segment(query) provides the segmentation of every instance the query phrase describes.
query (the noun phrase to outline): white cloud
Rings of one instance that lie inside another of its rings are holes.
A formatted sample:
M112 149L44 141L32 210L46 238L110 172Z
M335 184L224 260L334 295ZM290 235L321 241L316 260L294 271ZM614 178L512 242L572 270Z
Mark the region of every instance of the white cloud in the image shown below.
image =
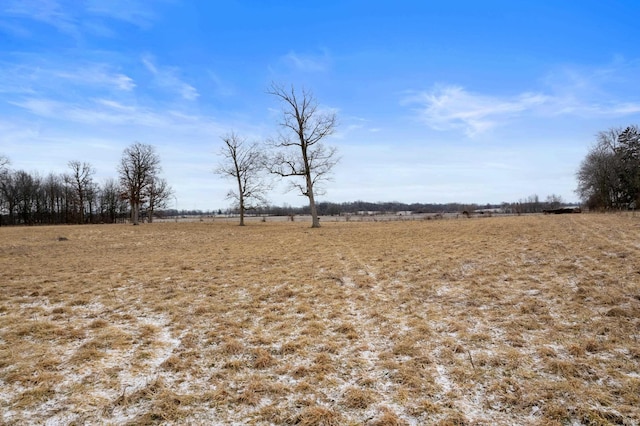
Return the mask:
M162 88L179 94L183 99L190 100L195 100L200 96L196 88L183 81L178 77L179 71L177 68L171 67L158 67L154 62L152 55L144 55L141 60L147 69L154 77L155 84Z
M521 113L549 102L549 97L541 94L531 93L526 93L510 98L470 93L460 86L437 86L432 90L419 93L412 96L405 100L405 103L419 104L419 117L429 126L438 130L446 130L454 128L462 128L470 136L485 132L502 122Z
M569 115L585 118L636 114L640 112L640 102L622 101L610 94L607 100L601 90L594 90L592 81L574 73L570 76L573 83L572 91L566 88L560 93L547 94L543 93L525 92L511 96L501 96L469 92L461 86L453 85L437 85L431 90L414 93L404 99L401 104L415 105L418 118L430 127L436 130L462 129L471 138L497 127L506 125L511 121L519 117L554 117L564 115Z

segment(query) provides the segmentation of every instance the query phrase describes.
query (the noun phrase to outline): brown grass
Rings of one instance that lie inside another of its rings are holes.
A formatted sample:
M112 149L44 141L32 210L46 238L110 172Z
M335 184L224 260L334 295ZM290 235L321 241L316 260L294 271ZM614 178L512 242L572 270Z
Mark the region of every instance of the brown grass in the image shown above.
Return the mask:
M604 424L638 425L640 414L640 217L595 214L404 222L328 223L314 231L305 223L251 223L244 228L222 223L80 226L0 229L0 424L161 424L274 424L311 425L498 424L503 425Z

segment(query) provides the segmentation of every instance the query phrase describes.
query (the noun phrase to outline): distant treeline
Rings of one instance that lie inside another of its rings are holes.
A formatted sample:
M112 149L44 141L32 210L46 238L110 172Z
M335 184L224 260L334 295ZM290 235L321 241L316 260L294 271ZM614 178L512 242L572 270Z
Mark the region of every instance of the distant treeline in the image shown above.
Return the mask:
M101 186L92 182L82 187L82 198L78 194L78 189L73 180L69 176L51 173L45 177L21 170L5 172L0 178L0 225L30 225L84 223L108 223L125 222L128 216L129 208L127 202L122 199L120 187L115 180L109 179Z
M0 161L0 226L13 225L32 225L84 223L123 223L129 221L131 214L131 206L121 183L114 179L108 179L101 185L92 180L92 169L87 163L70 162L71 173L41 175L20 170L8 169L6 159L3 165ZM324 216L355 215L439 213L489 211L517 214L526 213L536 213L564 206L561 197L552 194L542 202L536 194L516 202L496 204L430 203L375 202L359 201L338 203L328 202L316 202L318 214ZM155 200L156 209L149 209L149 195L140 212L140 221L150 221L150 216L157 218L183 216L208 216L238 214L238 209L230 208L204 211L168 209L166 205L172 194L167 191L162 198ZM310 206L299 207L266 205L247 211L247 214L277 216L310 215Z
M544 211L558 208L564 205L562 200L559 196L551 195L542 202L536 194L512 203L504 202L499 204L427 203L377 202L358 201L338 203L330 202L317 202L318 213L323 216L354 215L394 214L401 213L422 214L453 213L485 211L490 211L513 214L532 213L540 213ZM247 214L262 216L275 216L306 215L310 214L309 206L295 207L286 205L282 206L267 205L251 210ZM230 208L231 209L207 210L182 210L168 209L158 213L165 217L188 216L208 216L238 214L238 209Z

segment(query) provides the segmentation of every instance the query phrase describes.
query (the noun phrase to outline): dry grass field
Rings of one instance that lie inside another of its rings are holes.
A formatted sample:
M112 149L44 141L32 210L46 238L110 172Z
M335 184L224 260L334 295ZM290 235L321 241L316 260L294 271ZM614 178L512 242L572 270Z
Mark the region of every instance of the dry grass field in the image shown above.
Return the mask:
M639 425L640 414L640 217L585 214L405 222L327 223L315 231L306 223L253 223L243 228L227 223L206 223L0 228L0 423L9 425L64 424L361 425Z

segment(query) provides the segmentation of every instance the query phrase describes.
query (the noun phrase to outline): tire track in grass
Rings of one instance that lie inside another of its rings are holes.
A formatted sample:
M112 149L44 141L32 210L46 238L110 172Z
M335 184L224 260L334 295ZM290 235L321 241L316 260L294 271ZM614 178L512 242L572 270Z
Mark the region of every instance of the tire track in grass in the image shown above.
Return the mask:
M372 381L374 391L380 396L379 400L369 405L363 414L364 419L359 419L365 423L381 416L397 417L410 425L418 425L417 419L407 414L404 407L395 402L398 384L393 379L394 372L384 367L384 361L380 357L381 353L393 353L390 336L384 333L372 313L382 311L393 301L386 295L378 276L378 271L363 261L354 248L344 243L333 242L333 248L343 271L342 285L344 285L348 308L347 312L358 332L358 340L364 343L365 350L360 350L357 355L359 359L363 361L363 366L358 370L362 372L352 376L343 386L342 393L349 388L364 388L368 382ZM400 328L405 326L398 322L395 327ZM362 298L366 298L366 303L361 302Z

